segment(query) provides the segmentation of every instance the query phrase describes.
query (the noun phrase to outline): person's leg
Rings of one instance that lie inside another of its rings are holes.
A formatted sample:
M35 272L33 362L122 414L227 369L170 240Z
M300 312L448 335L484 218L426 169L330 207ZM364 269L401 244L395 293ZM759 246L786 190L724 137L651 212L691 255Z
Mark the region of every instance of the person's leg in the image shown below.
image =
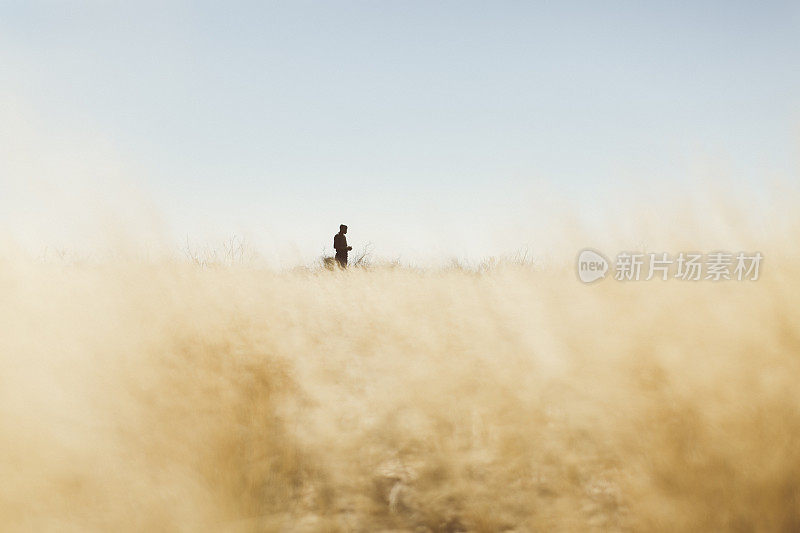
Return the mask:
M343 254L339 254L337 253L335 257L336 261L340 268L346 268L347 264L347 256Z

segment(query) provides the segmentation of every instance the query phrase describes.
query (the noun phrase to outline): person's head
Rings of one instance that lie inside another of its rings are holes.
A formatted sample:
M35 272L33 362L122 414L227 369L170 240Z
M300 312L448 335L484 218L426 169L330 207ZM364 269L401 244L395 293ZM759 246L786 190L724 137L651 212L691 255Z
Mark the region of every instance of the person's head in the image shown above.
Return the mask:
M341 226L340 224L340 233L345 234L347 233L347 226L342 224Z

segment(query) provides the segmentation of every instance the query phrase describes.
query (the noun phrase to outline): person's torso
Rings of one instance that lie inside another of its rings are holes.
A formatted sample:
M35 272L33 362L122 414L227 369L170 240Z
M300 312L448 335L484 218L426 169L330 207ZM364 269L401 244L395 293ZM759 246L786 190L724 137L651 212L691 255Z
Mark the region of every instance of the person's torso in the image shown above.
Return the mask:
M337 233L334 237L334 247L337 252L346 252L347 244L345 235L341 233Z

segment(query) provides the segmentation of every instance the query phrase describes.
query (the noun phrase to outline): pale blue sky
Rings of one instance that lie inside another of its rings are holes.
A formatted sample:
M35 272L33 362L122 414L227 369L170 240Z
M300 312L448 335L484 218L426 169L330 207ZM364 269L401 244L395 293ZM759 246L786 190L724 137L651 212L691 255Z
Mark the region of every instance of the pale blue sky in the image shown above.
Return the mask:
M200 239L235 232L246 234L264 250L277 246L293 260L320 253L341 221L350 224L352 241L372 240L381 254L420 257L425 251L476 256L531 244L525 234L527 209L536 211L542 185L591 200L593 188L624 178L645 186L650 182L686 181L696 160L719 159L734 179L754 184L773 174L797 174L800 121L800 5L796 2L474 2L371 1L267 2L63 2L0 1L0 84L16 112L46 130L47 145L82 146L90 160L96 151L82 139L99 139L129 177L157 207L169 234Z

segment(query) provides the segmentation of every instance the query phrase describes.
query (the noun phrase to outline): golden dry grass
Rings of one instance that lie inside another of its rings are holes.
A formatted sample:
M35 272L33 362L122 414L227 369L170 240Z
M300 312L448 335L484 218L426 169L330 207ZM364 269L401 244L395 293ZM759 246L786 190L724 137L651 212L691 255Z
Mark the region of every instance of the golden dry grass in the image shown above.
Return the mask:
M3 260L0 264L0 524L1 530L100 531L566 531L607 530L662 531L788 531L800 529L800 260L775 248L757 282L701 283L660 282L580 284L569 269L501 265L485 271L376 268L371 270L274 272L251 267L205 268L178 263L110 261L81 265Z

